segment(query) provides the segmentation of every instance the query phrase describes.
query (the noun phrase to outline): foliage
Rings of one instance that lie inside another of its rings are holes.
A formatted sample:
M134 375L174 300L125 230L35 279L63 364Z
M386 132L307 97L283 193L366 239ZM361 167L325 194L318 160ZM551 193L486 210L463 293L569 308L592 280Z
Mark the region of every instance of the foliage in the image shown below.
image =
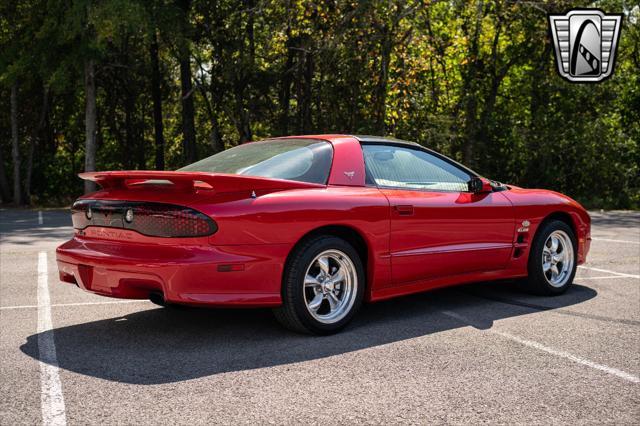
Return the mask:
M640 204L640 6L623 0L588 2L563 1L295 0L4 0L0 6L0 103L3 113L0 117L0 181L12 176L10 100L11 87L17 83L20 154L26 159L33 153L31 170L22 160L23 180L29 183L32 203L63 204L82 192L82 182L74 176L84 168L84 62L90 59L96 62L98 149L98 169L155 168L158 146L168 170L185 165L184 97L193 97L196 132L193 141L199 158L250 139L289 134L334 133L386 134L418 142L465 162L484 176L526 187L543 187L565 192L591 208L638 208ZM615 75L600 84L571 84L558 77L545 14L594 5L608 12L625 12ZM161 104L163 145L154 132L154 88ZM188 60L193 89L184 95L180 65ZM153 43L157 42L158 83L154 83Z

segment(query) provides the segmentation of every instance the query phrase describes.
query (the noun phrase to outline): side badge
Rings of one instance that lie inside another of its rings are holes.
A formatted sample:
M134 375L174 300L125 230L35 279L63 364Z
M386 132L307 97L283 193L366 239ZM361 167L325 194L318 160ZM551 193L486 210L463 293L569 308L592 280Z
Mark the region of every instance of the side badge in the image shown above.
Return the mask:
M528 232L530 224L531 223L527 220L523 220L521 224L522 226L516 231L519 232Z
M355 174L355 171L345 171L344 174L351 180L352 180Z

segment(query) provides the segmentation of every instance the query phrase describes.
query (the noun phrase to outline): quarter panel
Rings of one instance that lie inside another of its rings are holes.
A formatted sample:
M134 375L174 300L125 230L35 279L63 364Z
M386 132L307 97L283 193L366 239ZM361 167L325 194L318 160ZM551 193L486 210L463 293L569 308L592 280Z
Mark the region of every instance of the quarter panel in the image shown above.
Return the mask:
M389 239L390 217L389 205L385 196L376 188L362 187L329 186L322 189L280 191L251 198L234 199L204 207L204 212L214 218L218 225L218 232L209 237L209 243L218 247L236 245L285 244L289 252L297 242L311 231L326 226L345 226L353 229L361 235L367 244L369 264L367 280L369 288L388 285L390 277Z

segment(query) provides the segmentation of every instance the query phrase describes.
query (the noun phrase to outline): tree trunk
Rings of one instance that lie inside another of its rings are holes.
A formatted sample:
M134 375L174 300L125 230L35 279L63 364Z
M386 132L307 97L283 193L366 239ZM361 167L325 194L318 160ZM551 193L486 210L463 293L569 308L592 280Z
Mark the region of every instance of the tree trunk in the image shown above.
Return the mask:
M295 115L296 118L295 123L295 134L302 134L302 111L303 89L303 79L304 71L303 73L304 55L304 44L300 44L297 54L296 65L296 71L294 83L295 93L296 106Z
M90 59L85 61L85 163L84 172L91 172L96 170L96 121L97 117L96 104L95 66L95 61ZM84 183L84 191L87 193L95 191L96 187L94 182L85 180Z
M125 148L124 146L125 165L127 169L133 169L137 155L137 143L140 141L136 141L134 126L133 119L134 121L134 108L135 108L133 95L131 92L131 85L125 88L124 110L125 114Z
M31 186L33 166L33 159L37 137L33 136L29 136L29 146L27 155L27 159L25 176L24 191L23 190L24 198L24 203L28 205L31 204Z
M181 56L180 63L181 92L182 114L183 150L185 162L188 164L195 162L197 158L196 149L195 116L195 111L193 97L192 75L190 63L190 53L188 48L184 48Z
M241 80L236 92L237 100L240 106L240 126L239 130L240 136L240 143L249 141L253 138L251 126L251 121L254 108L250 89L253 82L253 77L255 70L255 55L254 18L254 0L245 0L245 5L247 13L247 21L245 29L245 36L248 43L248 56L246 60L246 70L243 70ZM241 56L245 56L244 48Z
M466 66L465 81L463 88L463 92L465 97L464 110L465 122L464 135L463 159L466 164L472 167L475 165L474 148L475 143L478 136L478 119L477 115L478 107L478 87L477 76L481 74L481 62L479 59L479 47L482 29L483 5L483 0L477 0L476 9L474 33L470 41L470 45L468 53L468 62Z
M313 53L309 48L305 55L305 73L303 93L303 123L302 128L303 134L311 133L312 128L312 112L313 90L313 79L315 68Z
M4 163L4 159L2 153L2 149L0 149L0 202L5 203L9 201L11 197L8 180L7 180L5 167Z
M18 131L18 107L17 103L18 91L18 85L15 81L11 88L10 105L11 103L11 124L12 146L13 174L13 200L16 205L20 205L23 203L21 187L20 158Z
M161 78L159 64L157 34L154 28L152 40L150 47L150 56L152 69L151 90L153 106L154 131L155 141L155 166L156 170L164 170L165 166L164 147L165 147L162 107Z
M290 28L287 28L287 40L286 44L287 56L284 69L281 78L280 99L279 100L281 112L280 111L279 128L280 135L287 135L289 130L289 121L292 77L294 57L295 53Z
M383 137L386 133L386 126L385 122L386 116L386 108L387 88L389 77L389 68L393 46L393 42L392 40L393 34L391 34L389 29L385 26L383 34L383 39L381 49L381 57L376 98L376 124L377 132Z
M211 145L214 153L218 153L225 150L224 142L222 138L222 134L221 134L218 121L216 116L211 117L211 124L212 128L211 133Z
M236 117L236 125L239 135L239 143L243 143L252 140L251 120L249 111L245 107L245 97L246 86L245 79L237 78L234 84L234 93L236 101L236 106L235 111Z
M247 20L246 31L247 38L249 45L249 68L251 72L254 72L255 62L255 37L254 32L255 20L254 16L255 12L254 10L255 4L254 0L247 0L245 2L248 14Z
M137 168L140 170L144 170L148 169L146 159L146 144L144 136L145 127L144 116L144 111L140 112L140 115L138 115L138 111L134 108L134 130L135 138L137 142L136 146L137 162Z
M0 202L5 203L10 202L11 196L8 179L7 178L4 160L1 147L0 148Z
M222 62L224 64L225 46L225 37L215 36L212 41L212 57L217 64L216 66L211 68L211 76L209 88L208 88L211 95L211 103L209 104L211 129L210 142L214 153L218 153L225 150L225 145L218 116L223 110L223 105L225 94L227 87L224 83ZM217 17L213 24L218 27L224 25L219 2L216 6ZM203 99L208 99L207 95L203 94Z
M224 144L223 142L217 115L218 108L217 107L221 102L219 94L220 90L214 82L214 77L212 74L209 90L211 93L212 100L209 99L209 94L205 89L202 84L197 84L196 86L200 92L211 127L210 140L211 148L215 154L224 150Z
M191 5L191 0L178 0L177 4L182 12L182 36L179 47L179 58L181 89L182 119L183 147L183 156L185 163L189 164L195 162L197 158L196 145L195 118L195 111L193 97L192 73L191 69L190 52L190 48L188 42L188 18Z
M34 133L31 136L27 161L27 166L24 189L25 200L29 205L31 202L31 187L33 167L33 158L36 144L39 140L42 148L45 144L45 128L47 121L49 105L49 89L44 85L42 86L43 92L42 103L39 121Z
M217 93L213 83L211 89L213 102L209 102L207 95L203 89L203 97L205 101L206 110L208 114L211 127L210 139L211 147L214 153L218 153L224 151L225 147L223 141L217 114L218 106L221 101L219 94Z

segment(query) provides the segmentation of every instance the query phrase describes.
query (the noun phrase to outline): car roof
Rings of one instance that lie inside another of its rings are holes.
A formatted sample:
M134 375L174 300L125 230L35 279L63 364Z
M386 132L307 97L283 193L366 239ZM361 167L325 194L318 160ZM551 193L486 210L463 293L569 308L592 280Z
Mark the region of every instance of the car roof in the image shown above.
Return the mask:
M371 135L334 134L311 134L309 135L298 135L270 138L267 140L297 139L309 139L332 140L340 138L353 138L363 143L372 144L386 144L405 145L415 147L421 147L421 144L392 137Z
M420 144L392 137L387 137L371 135L336 134L316 134L314 135L307 135L289 136L274 138L271 140L286 139L315 139L331 141L342 138L352 138L356 140L360 143L371 144L390 144L398 146L404 146L414 148L418 148L431 154L457 167L462 169L472 176L480 176L479 174L462 164L448 157Z
M422 146L417 143L391 137L386 137L371 135L350 135L355 138L359 141L363 143L372 144L394 144L401 145L418 146Z

